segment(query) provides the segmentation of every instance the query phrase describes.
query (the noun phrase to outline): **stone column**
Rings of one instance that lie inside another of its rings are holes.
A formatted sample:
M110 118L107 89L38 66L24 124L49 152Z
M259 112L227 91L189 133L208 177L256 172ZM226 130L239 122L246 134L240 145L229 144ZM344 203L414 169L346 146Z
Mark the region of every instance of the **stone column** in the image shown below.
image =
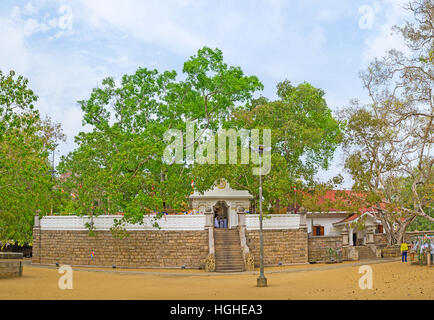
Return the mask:
M374 233L375 233L375 226L368 226L366 230L366 244L372 251L376 256L376 257L380 256L381 258L381 251L380 254L377 250L377 246L376 248Z
M205 213L206 219L205 228L214 227L213 214L212 210L209 208L208 208Z
M375 245L374 232L374 227L372 226L368 226L366 232L367 232L366 237L366 244L369 245Z
M350 228L349 231L349 246L354 246L353 239L353 228Z
M342 243L343 247L348 247L349 245L349 233L347 229L345 227L342 232Z
M238 212L238 225L240 228L244 228L246 225L246 219L245 214L246 216L245 212Z
M242 249L244 254L248 254L249 252L249 247L248 249L245 233L246 228L245 219L245 212L238 212L238 226L240 239L241 249Z
M209 239L209 254L214 254L215 251L214 246L214 227L213 214L212 209L210 212L209 208L208 208L205 213L206 219L205 229L208 229Z
M206 220L205 227L208 231L208 240L209 252L207 257L205 261L205 271L208 272L215 272L215 254L214 233L214 221L213 219L214 215L212 211L212 208L207 208L205 212Z
M41 263L41 245L42 247L41 240L41 232L39 214L40 216L40 210L37 210L37 211L34 218L33 237L32 246L32 263Z
M300 228L307 228L307 224L306 220L307 210L303 207L301 207L300 210L299 214L300 218Z

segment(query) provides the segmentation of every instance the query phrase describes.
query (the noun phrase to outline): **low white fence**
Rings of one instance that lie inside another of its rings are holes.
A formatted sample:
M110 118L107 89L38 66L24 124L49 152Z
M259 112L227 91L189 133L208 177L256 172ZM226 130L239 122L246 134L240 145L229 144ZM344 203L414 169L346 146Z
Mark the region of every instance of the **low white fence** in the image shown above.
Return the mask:
M166 215L157 220L155 215L144 216L143 224L129 224L125 225L125 229L130 231L151 230L205 230L206 219L205 215ZM86 227L86 223L91 223L91 218L88 216L47 216L40 219L40 224L41 230L72 230L81 231L88 230ZM108 231L114 224L115 219L120 220L123 216L104 215L106 216L98 216L93 218L93 223L95 230L102 231ZM155 222L159 225L160 229L153 226Z
M265 217L263 217L263 230L272 229L300 229L300 215L296 214L272 214ZM246 222L246 230L259 230L260 223L258 214L248 214L245 216Z
M206 216L201 213L196 215L166 215L159 219L154 215L145 216L142 224L128 224L124 226L126 230L134 231L147 230L205 230L206 224ZM90 216L47 216L40 219L40 224L41 230L72 230L81 231L88 230L85 225L92 222ZM264 215L263 224L263 229L299 229L300 225L300 216L295 214L277 214L273 215L268 215L267 219ZM105 216L97 216L93 218L93 225L95 230L106 231L113 227L115 219L119 220L123 217L119 215L114 216L103 215ZM255 214L246 214L245 221L247 230L259 230L259 215ZM160 229L154 227L154 223L158 224Z

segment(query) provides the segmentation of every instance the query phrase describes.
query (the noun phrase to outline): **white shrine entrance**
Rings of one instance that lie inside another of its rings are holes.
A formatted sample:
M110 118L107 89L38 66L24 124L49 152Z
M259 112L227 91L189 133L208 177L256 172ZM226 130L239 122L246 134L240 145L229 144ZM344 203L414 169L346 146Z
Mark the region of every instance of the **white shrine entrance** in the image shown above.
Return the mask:
M222 219L226 219L225 227L232 229L238 227L238 213L245 213L250 208L250 201L253 197L247 190L235 190L230 187L229 183L222 179L215 185L213 189L207 191L202 194L195 192L189 197L191 207L195 212L200 214L213 213L213 222L216 217Z

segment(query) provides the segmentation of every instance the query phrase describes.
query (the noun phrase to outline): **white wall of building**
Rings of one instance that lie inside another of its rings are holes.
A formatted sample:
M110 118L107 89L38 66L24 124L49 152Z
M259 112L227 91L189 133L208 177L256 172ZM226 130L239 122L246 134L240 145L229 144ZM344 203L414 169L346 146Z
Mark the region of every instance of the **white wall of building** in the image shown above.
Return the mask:
M313 225L319 225L324 227L324 235L327 236L337 236L341 234L339 230L334 227L333 224L337 222L342 221L343 217L332 218L314 217L316 218L307 217L306 219L306 223L308 228L308 232L311 233L312 231L312 219L313 221Z

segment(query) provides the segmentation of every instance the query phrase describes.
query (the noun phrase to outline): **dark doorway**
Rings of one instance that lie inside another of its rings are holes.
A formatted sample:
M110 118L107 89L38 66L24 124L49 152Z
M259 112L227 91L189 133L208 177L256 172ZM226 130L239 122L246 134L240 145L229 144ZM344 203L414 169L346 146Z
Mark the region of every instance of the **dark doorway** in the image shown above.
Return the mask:
M353 246L356 246L357 244L357 233L353 233Z
M218 201L214 207L213 206L214 216L214 227L217 228L223 228L227 229L228 227L228 208L227 204L223 201Z

